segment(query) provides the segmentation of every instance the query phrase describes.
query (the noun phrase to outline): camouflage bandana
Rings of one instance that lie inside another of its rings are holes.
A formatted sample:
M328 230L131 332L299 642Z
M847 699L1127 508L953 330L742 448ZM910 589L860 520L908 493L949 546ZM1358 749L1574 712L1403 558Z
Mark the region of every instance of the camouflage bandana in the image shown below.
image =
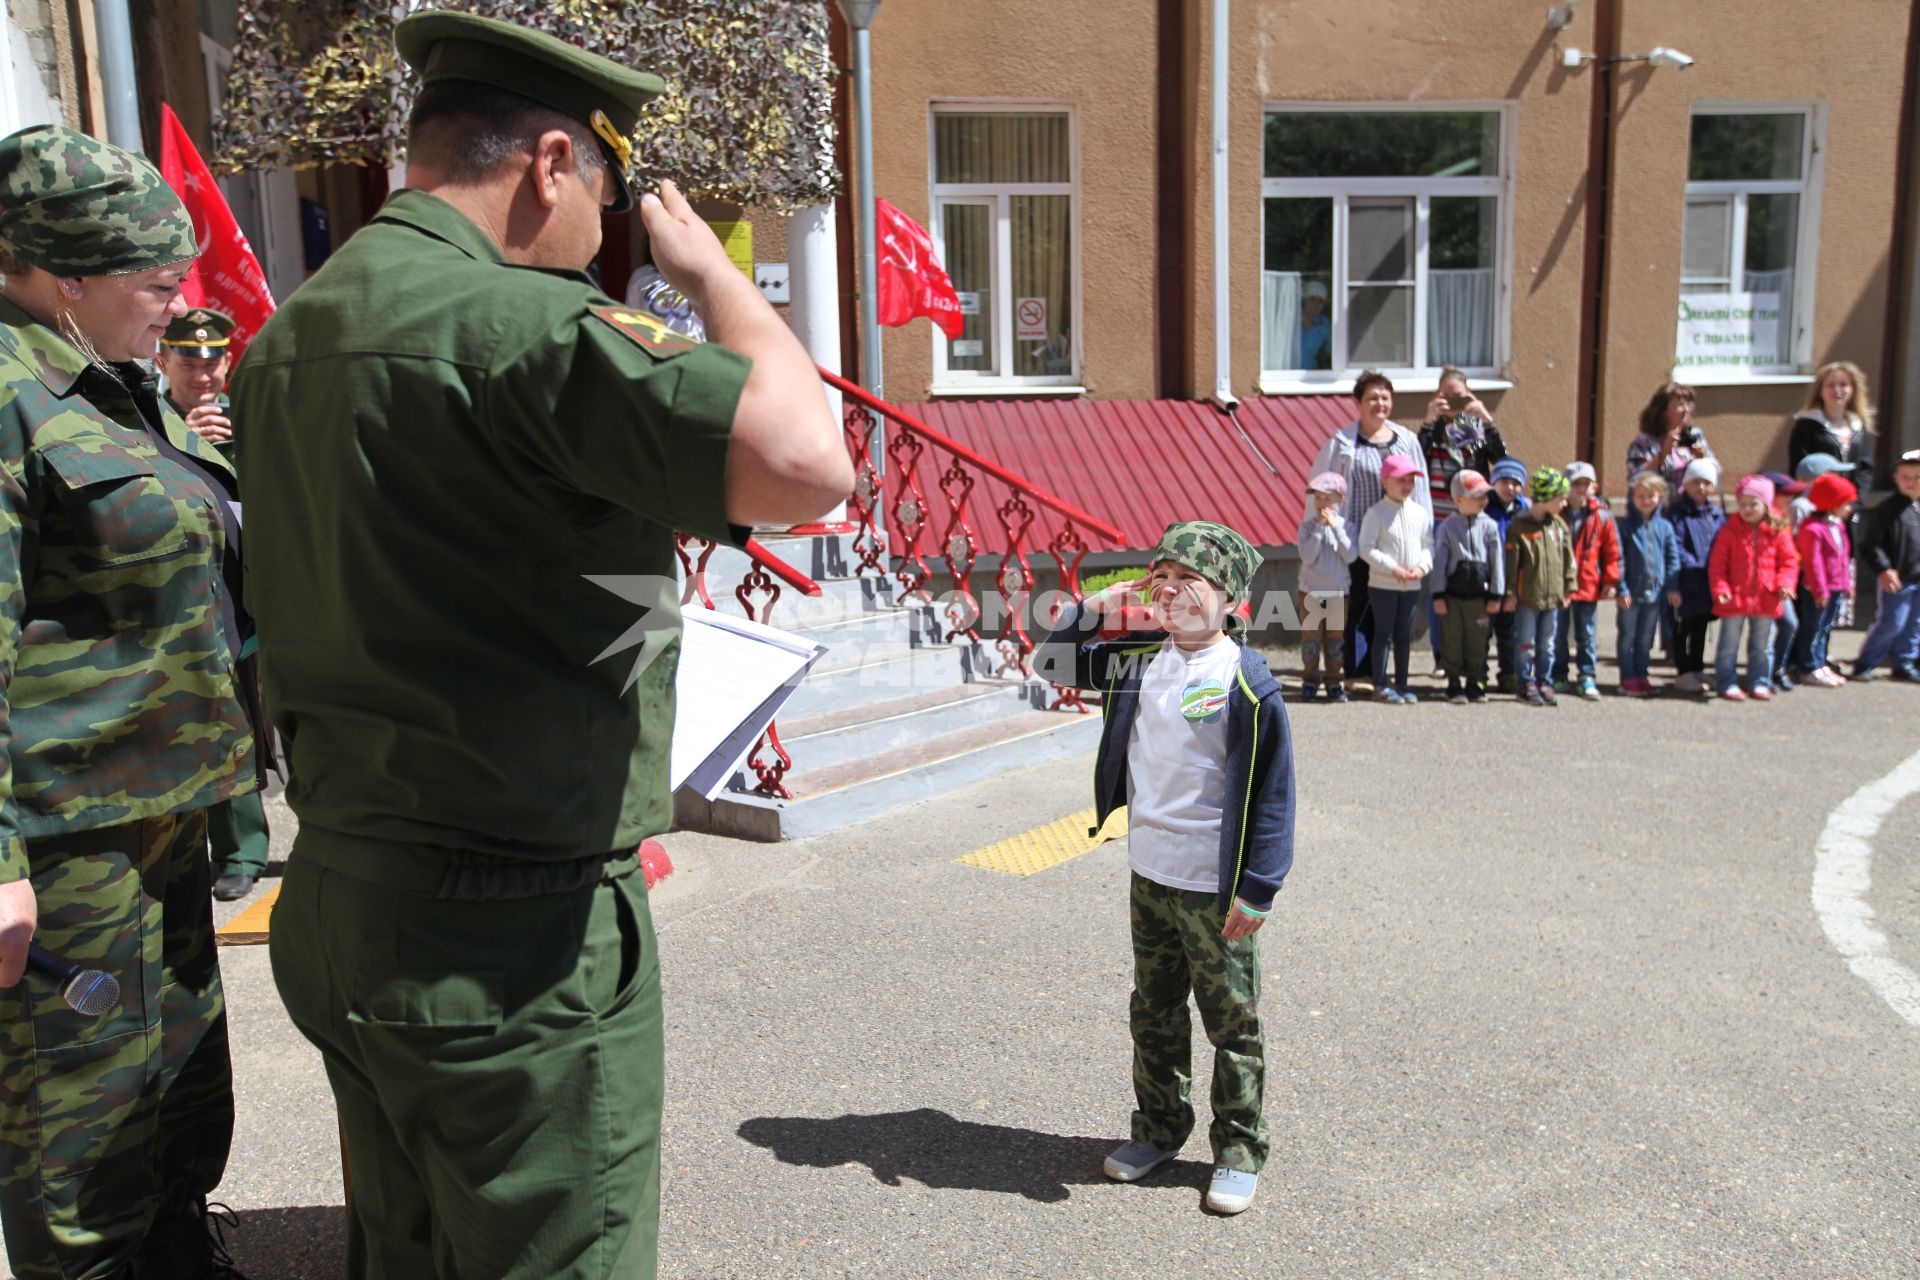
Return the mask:
M1529 497L1536 502L1549 501L1567 494L1570 489L1570 483L1564 472L1550 466L1543 466L1533 473L1529 487Z
M63 126L45 125L24 129L0 140L0 244L29 265L59 276L95 276L142 271L194 258L197 253L193 224L184 204L145 158Z
M1260 562L1259 554L1240 534L1217 522L1175 522L1167 527L1152 555L1152 562L1169 561L1183 565L1218 585L1234 600L1245 600Z

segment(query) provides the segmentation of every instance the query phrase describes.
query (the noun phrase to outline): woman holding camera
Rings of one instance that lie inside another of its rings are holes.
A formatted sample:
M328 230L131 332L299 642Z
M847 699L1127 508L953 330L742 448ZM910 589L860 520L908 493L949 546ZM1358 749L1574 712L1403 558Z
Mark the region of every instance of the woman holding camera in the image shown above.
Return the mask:
M1655 391L1640 415L1640 432L1628 446L1626 458L1626 475L1629 482L1642 471L1651 470L1662 476L1675 493L1680 491L1687 466L1696 459L1715 457L1701 430L1692 423L1695 401L1694 388L1669 381Z
M1507 456L1507 450L1493 421L1491 411L1469 389L1465 373L1454 366L1444 366L1435 395L1429 403L1418 437L1427 461L1433 509L1437 520L1452 512L1451 485L1454 476L1462 469L1472 469L1489 476L1494 463Z

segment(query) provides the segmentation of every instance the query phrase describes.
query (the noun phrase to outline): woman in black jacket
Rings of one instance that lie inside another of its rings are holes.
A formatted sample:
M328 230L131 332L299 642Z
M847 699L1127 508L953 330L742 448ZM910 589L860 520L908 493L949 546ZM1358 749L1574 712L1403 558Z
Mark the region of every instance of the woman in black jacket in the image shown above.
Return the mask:
M1790 429L1788 474L1797 474L1801 462L1811 454L1826 454L1846 463L1871 467L1872 414L1867 380L1862 370L1852 362L1839 361L1821 365L1814 378L1806 407L1797 414Z

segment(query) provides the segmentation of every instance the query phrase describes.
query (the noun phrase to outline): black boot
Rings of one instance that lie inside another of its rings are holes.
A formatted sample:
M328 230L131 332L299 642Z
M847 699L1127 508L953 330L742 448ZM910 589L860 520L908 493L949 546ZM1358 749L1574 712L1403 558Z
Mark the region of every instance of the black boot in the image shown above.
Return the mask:
M237 1215L224 1205L209 1206L203 1199L159 1215L125 1273L126 1280L247 1280L234 1264L223 1239L227 1229L238 1226Z

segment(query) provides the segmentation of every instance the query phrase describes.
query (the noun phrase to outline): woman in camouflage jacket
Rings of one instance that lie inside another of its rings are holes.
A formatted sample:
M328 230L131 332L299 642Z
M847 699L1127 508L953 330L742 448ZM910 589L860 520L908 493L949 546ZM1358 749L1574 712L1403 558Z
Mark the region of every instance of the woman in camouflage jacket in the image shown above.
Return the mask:
M223 1000L213 947L205 808L254 786L254 747L235 687L238 613L221 581L222 560L237 521L208 478L227 464L160 405L149 361L169 318L186 310L180 290L197 251L188 212L146 160L58 126L36 126L0 140L0 670L0 1223L18 1280L81 1275L223 1275L205 1225L205 1195L220 1181L232 1132L233 1106ZM123 990L116 1008L92 1017L71 1008L42 980L20 981L29 938L57 957L109 973Z

